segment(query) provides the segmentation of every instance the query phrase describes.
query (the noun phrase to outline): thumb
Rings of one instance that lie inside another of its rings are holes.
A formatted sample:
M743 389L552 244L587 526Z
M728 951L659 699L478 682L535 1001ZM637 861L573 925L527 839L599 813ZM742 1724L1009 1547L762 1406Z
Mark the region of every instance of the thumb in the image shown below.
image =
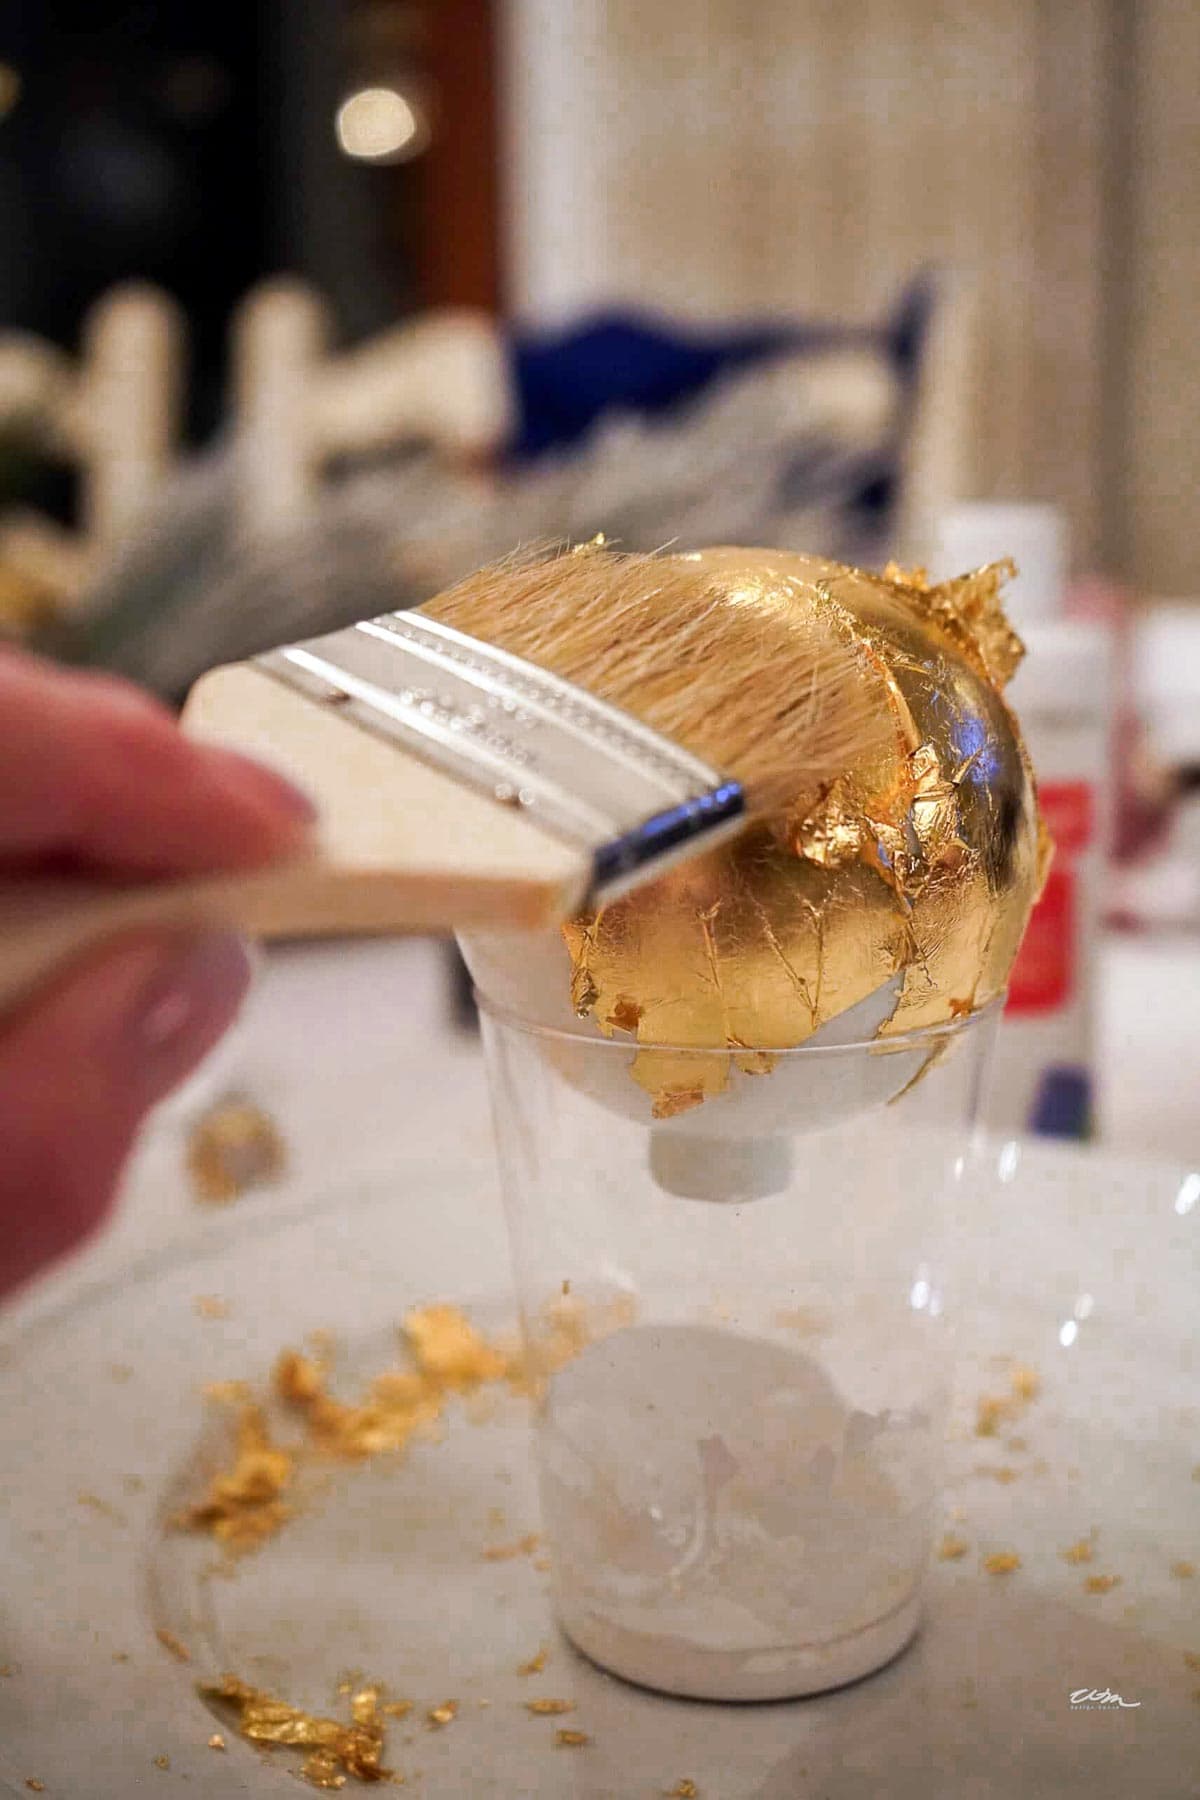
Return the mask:
M126 938L86 961L32 1000L0 1033L0 1292L10 1288L86 1237L105 1217L142 1116L197 1064L236 1016L250 981L250 962L239 939L222 934L197 936L158 933Z

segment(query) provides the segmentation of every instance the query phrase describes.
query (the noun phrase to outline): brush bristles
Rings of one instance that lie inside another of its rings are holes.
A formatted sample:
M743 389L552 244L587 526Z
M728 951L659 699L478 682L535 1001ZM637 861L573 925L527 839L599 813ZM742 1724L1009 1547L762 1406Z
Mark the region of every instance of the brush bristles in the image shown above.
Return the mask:
M589 546L577 551L485 567L423 608L442 621L580 685L598 697L622 708L744 783L752 810L769 816L791 810L856 764L893 726L877 674L810 581L731 562L714 567L692 557L627 555Z

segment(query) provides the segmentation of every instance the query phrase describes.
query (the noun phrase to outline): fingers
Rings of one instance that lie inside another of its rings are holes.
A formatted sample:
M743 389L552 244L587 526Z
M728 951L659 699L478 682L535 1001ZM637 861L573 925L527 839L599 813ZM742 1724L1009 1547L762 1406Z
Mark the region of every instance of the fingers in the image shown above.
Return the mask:
M250 965L240 941L227 935L181 936L149 934L123 940L69 973L3 1030L0 1048L0 1292L17 1284L88 1235L103 1220L142 1116L199 1062L236 1016L250 981Z
M171 714L136 688L113 678L66 671L28 656L6 653L0 661L0 863L66 862L134 873L181 874L257 864L300 847L313 820L311 803L279 775L233 752L194 743L180 733Z

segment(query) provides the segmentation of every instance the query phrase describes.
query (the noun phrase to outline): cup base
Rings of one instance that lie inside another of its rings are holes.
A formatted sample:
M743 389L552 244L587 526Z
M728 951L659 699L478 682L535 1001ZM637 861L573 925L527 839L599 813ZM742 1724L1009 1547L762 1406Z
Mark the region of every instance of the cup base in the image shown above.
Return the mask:
M728 1652L629 1630L586 1611L559 1606L559 1623L579 1652L606 1671L639 1686L676 1697L705 1701L756 1702L804 1698L852 1683L875 1672L898 1656L914 1638L921 1618L921 1598L915 1594L886 1616L847 1636L823 1642L760 1651Z

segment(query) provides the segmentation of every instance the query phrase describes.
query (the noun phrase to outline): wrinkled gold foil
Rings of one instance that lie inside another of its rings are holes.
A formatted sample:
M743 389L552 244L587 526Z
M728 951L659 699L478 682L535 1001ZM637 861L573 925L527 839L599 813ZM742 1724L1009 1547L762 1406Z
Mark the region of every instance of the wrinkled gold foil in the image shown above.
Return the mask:
M648 1048L634 1058L633 1071L660 1119L688 1110L725 1089L732 1064L751 1074L769 1074L772 1050L799 1046L829 1021L900 975L899 996L880 1036L951 1022L990 1002L1004 987L1049 858L1029 758L1002 691L1023 653L999 602L1005 563L936 585L893 568L880 576L798 554L729 549L705 552L695 559L706 575L727 574L728 605L744 605L747 593L826 613L855 648L859 669L891 721L816 799L752 824L740 839L563 928L572 964L572 1004L607 1035L627 1030L644 1043L721 1050L709 1060ZM768 668L763 679L776 685L782 671Z
M336 1790L343 1788L348 1774L363 1783L390 1781L393 1772L381 1764L386 1734L379 1706L379 1690L371 1685L351 1697L351 1724L307 1713L228 1673L216 1684L201 1688L202 1693L232 1711L240 1735L252 1743L271 1748L282 1746L303 1748L309 1752L301 1771L304 1780L317 1789Z

